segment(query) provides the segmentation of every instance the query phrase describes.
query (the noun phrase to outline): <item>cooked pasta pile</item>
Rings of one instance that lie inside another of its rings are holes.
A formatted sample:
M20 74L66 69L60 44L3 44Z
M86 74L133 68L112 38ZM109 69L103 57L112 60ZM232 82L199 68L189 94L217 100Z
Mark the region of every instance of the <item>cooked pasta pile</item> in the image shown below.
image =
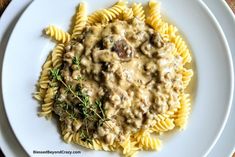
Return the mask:
M53 25L49 26L45 29L45 34L55 40L57 44L53 50L48 56L42 68L41 74L37 86L37 91L34 96L41 103L41 109L39 115L50 119L53 113L60 118L61 132L64 141L68 143L72 142L87 148L96 150L115 151L121 151L124 156L128 157L135 156L139 150L154 150L158 151L162 148L162 143L159 137L164 133L172 130L176 128L185 129L191 108L190 95L185 91L193 75L193 70L185 67L191 60L190 52L185 42L179 33L176 27L168 23L162 19L160 11L160 4L154 0L149 0L147 12L145 12L141 3L134 3L129 6L126 1L118 1L115 5L110 8L96 11L88 16L87 13L87 7L85 3L80 3L75 15L71 32L66 32L59 28Z

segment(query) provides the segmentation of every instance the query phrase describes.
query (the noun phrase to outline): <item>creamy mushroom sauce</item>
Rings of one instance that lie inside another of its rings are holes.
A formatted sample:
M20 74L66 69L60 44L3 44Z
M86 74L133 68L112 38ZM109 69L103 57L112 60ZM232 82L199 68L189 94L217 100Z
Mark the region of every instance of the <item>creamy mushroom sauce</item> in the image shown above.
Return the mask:
M175 47L172 43L164 41L158 32L155 31L143 22L136 19L128 22L118 20L106 25L99 25L87 27L84 31L78 38L71 41L66 47L66 52L63 57L64 64L61 72L63 80L74 88L79 85L80 89L89 96L89 102L94 103L97 99L102 100L102 107L108 120L105 121L103 125L98 126L92 122L89 124L87 129L93 138L97 138L102 140L109 145L116 141L122 141L127 134L135 133L141 129L145 129L151 127L155 124L157 114L165 112L178 106L179 104L178 98L183 89L182 82L182 75L178 72L182 64L182 57L173 55L173 51ZM63 123L63 127L72 132L77 132L84 127L83 121L78 115L77 120L68 118L68 114L57 105L54 112L57 113ZM76 105L80 102L68 93L64 87L61 87L58 95L58 99L74 106L74 112L80 112ZM79 68L73 62L74 57L79 58L80 63ZM83 81L78 81L81 76Z

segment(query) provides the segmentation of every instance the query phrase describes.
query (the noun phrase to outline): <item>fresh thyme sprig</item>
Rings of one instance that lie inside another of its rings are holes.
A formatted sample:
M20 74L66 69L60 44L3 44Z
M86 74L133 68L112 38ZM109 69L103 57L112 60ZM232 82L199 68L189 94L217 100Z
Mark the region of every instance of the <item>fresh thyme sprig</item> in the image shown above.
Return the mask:
M71 92L80 102L84 103L80 97L72 90L71 86L66 84L62 79L61 75L60 74L60 70L58 69L51 69L50 72L51 70L51 74L53 78L54 79L60 82L65 86L67 90Z
M103 110L101 106L101 102L97 100L95 103L99 108L102 114L102 116L100 115L91 107L92 105L90 104L88 95L84 93L80 90L77 92L79 94L76 94L76 92L74 92L70 85L68 85L63 81L61 76L60 74L60 70L58 69L52 69L51 72L51 74L53 78L54 79L60 82L66 87L67 91L70 91L73 95L75 97L81 102L80 106L82 106L82 110L84 114L84 115L88 116L87 114L87 110L89 110L93 112L95 114L103 121L105 121L105 115Z
M50 69L50 72L53 79L61 81L59 80L62 80L62 78L60 74L60 70L58 69Z
M104 112L102 108L102 104L100 100L97 100L95 103L98 107L100 110L102 114L102 117L105 118L105 116Z
M103 110L101 101L99 100L95 101L94 105L90 103L89 97L86 93L82 92L81 88L80 87L74 91L71 85L66 84L63 80L59 69L52 69L51 71L51 75L54 80L56 80L62 84L66 88L66 92L70 92L74 97L78 99L80 103L78 104L80 116L82 116L83 122L85 126L84 127L86 133L82 132L81 136L85 136L82 138L89 142L91 138L90 139L91 136L88 129L88 122L91 121L92 121L98 124L98 126L101 126L104 122L109 120L105 115ZM66 108L64 110L72 120L78 118L74 111L74 106L73 109L69 109L70 108L68 107L73 105L64 104L66 105L62 108ZM74 64L80 65L80 62L77 58L73 60ZM112 129L114 129L107 123L105 123L106 125Z
M74 108L75 109L73 105L65 103L66 102L62 102L57 99L55 105L59 107L59 108L63 110L63 112L65 112L67 114L70 119L76 120L78 117L78 113L74 112Z

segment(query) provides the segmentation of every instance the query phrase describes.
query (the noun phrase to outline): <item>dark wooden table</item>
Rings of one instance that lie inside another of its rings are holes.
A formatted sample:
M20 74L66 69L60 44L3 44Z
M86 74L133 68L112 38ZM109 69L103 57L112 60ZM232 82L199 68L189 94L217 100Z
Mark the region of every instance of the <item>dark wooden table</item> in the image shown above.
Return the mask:
M0 0L0 16L1 16L4 10L7 6L8 5L10 0ZM226 1L229 5L235 14L235 0L226 0ZM4 157L3 153L2 152L0 148L0 157ZM234 152L233 157L235 157L235 153Z
M8 4L10 2L7 0L0 0L0 16L1 16L4 10ZM1 150L0 148L0 157L4 157L4 155Z

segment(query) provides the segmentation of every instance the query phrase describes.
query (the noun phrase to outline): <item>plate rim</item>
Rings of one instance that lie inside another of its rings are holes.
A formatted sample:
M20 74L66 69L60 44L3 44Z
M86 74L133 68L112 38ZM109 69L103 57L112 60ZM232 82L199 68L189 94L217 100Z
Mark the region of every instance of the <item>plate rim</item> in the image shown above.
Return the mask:
M1 58L2 62L0 68L1 66L0 73L0 80L1 80L0 84L2 87L2 85L3 63L8 42L15 27L23 14L34 0L22 0L25 2L19 1L10 1L10 2L7 7L4 11L0 18L0 25L5 19L5 21L9 21L7 25L3 25L2 29L0 31L0 45L2 46L3 41L5 35L9 35L7 39L6 45ZM14 144L17 144L17 153L23 154L29 156L28 152L26 150L21 143L17 137L11 125L7 115L4 103L3 96L3 88L1 88L0 95L1 93L0 100L0 112L4 114L0 116L4 116L5 117L0 119L6 119L5 123L6 123L7 128L10 132L11 133L7 135L14 139L15 140L7 140L4 136L7 134L1 133L3 132L1 128L0 129L0 138L3 140L0 140L0 148L5 156L10 152L11 155L17 156L14 149L14 152L11 147L12 147L10 142L14 141ZM17 12L17 14L13 13L13 9L14 11L16 10L12 8L14 8L18 7ZM12 26L9 33L8 34L9 25L10 27ZM6 18L9 16L10 19ZM5 124L1 124L0 126L4 125ZM6 13L10 12L9 13L9 14Z
M234 72L233 61L230 48L228 44L227 37L226 39L225 34L223 30L218 21L212 12L209 8L205 3L204 1L200 0L199 1L202 5L208 12L213 19L222 36L223 40L224 42L225 40L226 48L228 53L227 53L229 61L230 69L231 78L230 79L230 85L231 83L230 91L229 102L225 117L224 118L222 126L216 138L213 143L207 151L203 156L208 156L208 155L217 142L223 131L227 122L228 118L229 117L232 105L234 89Z

